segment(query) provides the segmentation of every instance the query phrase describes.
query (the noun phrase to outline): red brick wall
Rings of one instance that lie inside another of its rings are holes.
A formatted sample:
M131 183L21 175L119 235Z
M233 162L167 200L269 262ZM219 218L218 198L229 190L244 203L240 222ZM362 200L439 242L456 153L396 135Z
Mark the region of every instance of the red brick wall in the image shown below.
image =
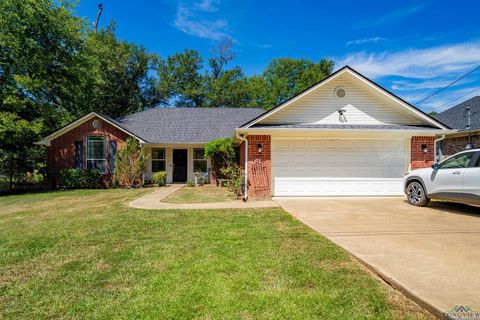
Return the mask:
M434 162L434 142L435 138L427 136L417 136L411 138L411 169L423 168L431 166ZM423 152L422 145L426 145L429 151L426 153Z
M271 178L271 137L268 135L247 135L248 143L248 191L249 197L260 199L263 198L267 198L271 196L271 188L270 184ZM262 152L258 152L258 145L262 144Z
M450 156L459 152L467 150L464 148L469 141L468 135L460 137L446 138L442 143L442 154L446 157ZM476 134L471 136L471 141L470 142L473 146L473 148L480 148L480 134Z
M128 135L122 131L106 122L98 118L94 118L89 120L75 128L67 132L51 141L51 146L47 148L46 160L50 178L52 183L55 185L60 171L65 168L75 168L75 141L83 141L83 167L86 168L86 145L87 137L91 135L103 136L107 140L106 149L107 147L106 154L108 154L108 141L117 141L117 150L123 147L124 142L128 137ZM100 128L94 129L91 124L94 119L100 120ZM107 173L104 180L106 184L112 183L112 177ZM107 158L107 169L108 167L108 156Z

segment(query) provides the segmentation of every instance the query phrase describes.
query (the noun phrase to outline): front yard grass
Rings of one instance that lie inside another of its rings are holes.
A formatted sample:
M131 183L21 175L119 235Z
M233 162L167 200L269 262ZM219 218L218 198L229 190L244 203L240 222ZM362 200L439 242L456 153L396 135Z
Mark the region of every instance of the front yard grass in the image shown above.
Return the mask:
M77 318L192 319L375 319L422 318L428 315L401 295L386 286L351 259L347 253L294 219L281 209L203 210L143 210L126 207L129 201L151 190L106 190L64 191L0 197L0 319Z
M178 190L170 195L166 198L162 200L162 202L173 203L203 203L218 202L233 201L237 199L232 191L225 187L219 187L213 186L206 185L198 187L183 187Z

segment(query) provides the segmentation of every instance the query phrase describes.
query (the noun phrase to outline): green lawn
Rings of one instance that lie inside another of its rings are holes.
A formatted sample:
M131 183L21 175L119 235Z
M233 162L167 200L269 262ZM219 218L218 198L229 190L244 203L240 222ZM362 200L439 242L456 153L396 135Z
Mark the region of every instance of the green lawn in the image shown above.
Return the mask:
M231 192L228 188L224 187L209 186L205 185L200 187L183 187L166 198L161 201L171 203L196 203L219 202L232 201L237 199L233 192Z
M281 209L187 211L183 210L158 211L133 209L126 206L129 201L152 190L129 190L65 191L3 197L0 198L0 319L76 318L205 319L375 319L420 318L427 314L372 276L349 257L344 251L292 218Z

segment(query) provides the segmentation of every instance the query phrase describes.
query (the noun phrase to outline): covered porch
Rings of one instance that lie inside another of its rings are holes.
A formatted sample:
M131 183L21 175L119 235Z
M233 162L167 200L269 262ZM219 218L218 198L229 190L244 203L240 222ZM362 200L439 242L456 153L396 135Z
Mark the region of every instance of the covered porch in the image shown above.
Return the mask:
M146 171L144 175L144 181L148 182L152 180L153 175L157 172L163 171L167 173L167 183L184 183L189 180L194 180L194 173L199 172L204 173L211 172L211 159L204 159L204 144L147 144L146 147L147 162Z

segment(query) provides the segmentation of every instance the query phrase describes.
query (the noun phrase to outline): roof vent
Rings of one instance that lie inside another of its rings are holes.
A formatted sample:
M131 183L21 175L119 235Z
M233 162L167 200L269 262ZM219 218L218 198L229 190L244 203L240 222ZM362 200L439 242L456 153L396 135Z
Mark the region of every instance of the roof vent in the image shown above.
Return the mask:
M99 128L101 124L99 120L98 119L94 119L96 120L93 120L91 124L94 129L98 129Z
M346 94L346 92L344 88L342 87L337 87L334 91L334 95L338 98L344 98Z

